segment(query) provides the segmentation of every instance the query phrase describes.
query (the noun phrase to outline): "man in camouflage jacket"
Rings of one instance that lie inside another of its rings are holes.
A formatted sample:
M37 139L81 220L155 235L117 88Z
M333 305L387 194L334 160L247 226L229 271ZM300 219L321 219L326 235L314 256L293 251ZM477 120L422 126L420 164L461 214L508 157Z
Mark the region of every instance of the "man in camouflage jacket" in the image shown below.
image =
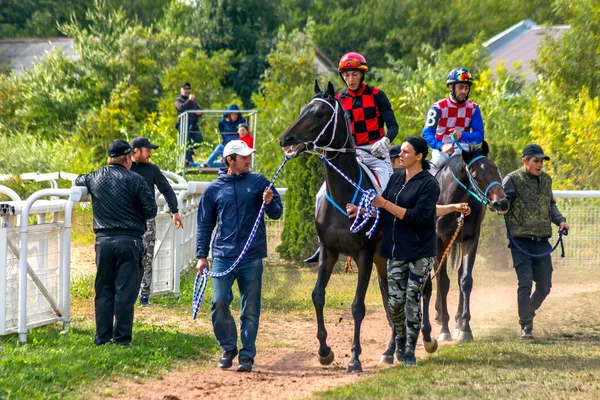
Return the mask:
M506 195L510 202L510 209L506 217L508 228L518 248L513 243L509 244L518 281L518 312L520 320L522 339L533 339L533 320L535 313L549 293L552 285L552 260L549 254L543 257L533 257L524 252L537 255L547 253L552 249L548 239L552 236L551 222L558 225L560 232L567 233L568 227L566 220L559 211L552 194L552 179L548 174L542 171L544 160L549 160L539 145L529 144L523 150L522 157L523 167L507 175L503 182ZM535 292L531 293L533 282L536 282Z

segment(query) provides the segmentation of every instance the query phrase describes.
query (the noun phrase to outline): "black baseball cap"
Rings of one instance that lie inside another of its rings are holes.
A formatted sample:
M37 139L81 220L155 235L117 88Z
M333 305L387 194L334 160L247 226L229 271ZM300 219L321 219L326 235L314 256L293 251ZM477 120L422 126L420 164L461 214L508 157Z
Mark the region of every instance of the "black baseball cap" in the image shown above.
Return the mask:
M539 145L533 144L529 144L523 149L522 156L522 157L531 156L542 159L547 160L551 160L549 156L545 155L542 149Z
M140 148L157 149L159 145L153 144L145 137L137 137L132 140L131 145L132 149Z
M113 158L122 156L128 154L132 151L132 147L124 140L119 139L112 142L108 147L108 156Z
M185 82L187 83L182 84L181 88L184 88L191 89L191 84L189 82Z
M389 155L390 159L396 158L399 157L401 150L401 146L397 145L395 146L391 146L389 149Z

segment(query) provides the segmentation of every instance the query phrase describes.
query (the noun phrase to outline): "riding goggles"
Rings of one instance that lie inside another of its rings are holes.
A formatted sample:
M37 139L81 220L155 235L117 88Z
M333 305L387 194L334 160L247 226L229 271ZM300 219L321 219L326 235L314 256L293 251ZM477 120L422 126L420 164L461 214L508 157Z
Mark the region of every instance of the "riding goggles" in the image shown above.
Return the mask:
M339 64L338 70L342 71L349 70L359 70L368 71L368 66L365 64L356 59L345 59L347 60L342 60Z

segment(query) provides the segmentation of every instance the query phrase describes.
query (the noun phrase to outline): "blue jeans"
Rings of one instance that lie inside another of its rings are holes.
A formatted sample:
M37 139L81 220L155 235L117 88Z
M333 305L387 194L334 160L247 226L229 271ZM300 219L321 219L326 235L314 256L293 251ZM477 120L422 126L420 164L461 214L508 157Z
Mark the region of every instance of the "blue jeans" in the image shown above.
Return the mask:
M211 310L213 329L218 342L224 352L237 349L237 336L236 323L230 312L230 305L233 299L232 287L235 279L237 280L241 298L240 305L240 328L242 348L239 353L239 360L248 360L253 362L256 354L255 343L258 329L261 306L261 296L263 265L262 259L241 260L239 265L230 273L222 277L212 278L213 296ZM213 272L222 272L228 269L236 259L230 258L215 258L212 267Z
M210 167L223 167L224 165L220 160L216 161L222 154L224 149L224 145L220 144L215 147L215 148L212 153L209 157L206 162Z

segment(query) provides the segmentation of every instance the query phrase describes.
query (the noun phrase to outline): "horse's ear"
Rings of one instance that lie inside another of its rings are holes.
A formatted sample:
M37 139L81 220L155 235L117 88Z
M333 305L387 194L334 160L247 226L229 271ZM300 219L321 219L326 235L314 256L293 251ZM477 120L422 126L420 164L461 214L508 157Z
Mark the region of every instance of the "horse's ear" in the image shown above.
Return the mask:
M327 94L330 99L334 99L335 97L335 90L333 85L329 80L327 87Z
M314 92L314 94L317 94L321 92L321 90L319 86L318 81L319 80L315 79Z
M469 150L463 149L461 153L461 155L466 165L467 163L467 166L472 158L471 149L472 151L471 146L469 146Z
M484 156L488 156L489 152L489 147L486 141L483 141L481 146L482 152Z

